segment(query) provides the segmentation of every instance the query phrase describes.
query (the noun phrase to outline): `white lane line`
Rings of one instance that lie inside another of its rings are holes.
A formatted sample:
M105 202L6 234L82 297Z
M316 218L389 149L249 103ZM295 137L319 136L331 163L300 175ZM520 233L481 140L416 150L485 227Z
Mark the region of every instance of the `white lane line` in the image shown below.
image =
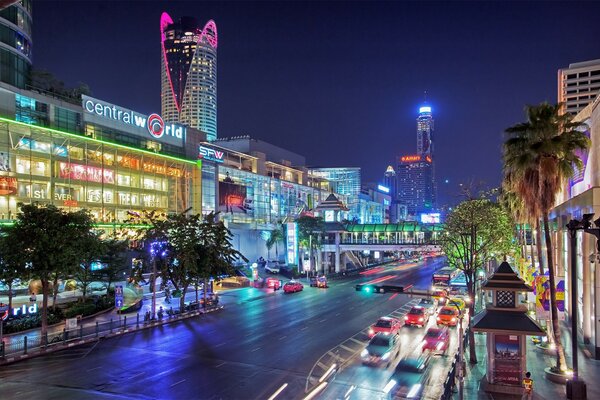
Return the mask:
M256 348L250 351L253 352L257 351L261 349L261 347L257 347L259 348Z
M319 321L321 323L326 321L326 319L323 319Z
M338 316L342 313L336 313L335 316Z
M269 325L269 328L274 327L278 324L276 323Z
M288 336L283 336L278 339L281 340L282 340L286 338Z
M300 331L308 329L308 326L306 326L300 329L302 330Z
M244 336L247 337L252 335L254 335L254 333L252 332L249 333Z
M144 374L145 374L145 372L141 372L137 374L130 377L129 379L132 379L140 376Z
M218 368L225 364L227 362L221 362L221 363L215 366L215 368Z
M186 381L186 379L184 379L171 385L169 386L172 387L173 387L177 385Z
M102 368L100 365L99 367L91 368L92 369L87 369L86 372L88 372Z
M281 387L268 398L268 400L274 400L288 385L288 383L284 383Z

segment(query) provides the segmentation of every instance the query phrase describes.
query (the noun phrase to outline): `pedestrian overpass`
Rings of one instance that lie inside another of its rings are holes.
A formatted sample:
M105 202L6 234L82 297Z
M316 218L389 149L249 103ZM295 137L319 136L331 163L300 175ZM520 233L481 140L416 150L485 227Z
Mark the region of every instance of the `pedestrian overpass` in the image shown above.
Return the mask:
M425 224L414 221L407 221L394 224L358 224L344 226L340 224L327 224L325 237L322 248L324 265L335 265L335 272L343 271L348 261L355 265L362 266L360 260L360 253L373 252L403 252L407 253L422 252L438 252L442 250L438 240L443 233L443 224Z

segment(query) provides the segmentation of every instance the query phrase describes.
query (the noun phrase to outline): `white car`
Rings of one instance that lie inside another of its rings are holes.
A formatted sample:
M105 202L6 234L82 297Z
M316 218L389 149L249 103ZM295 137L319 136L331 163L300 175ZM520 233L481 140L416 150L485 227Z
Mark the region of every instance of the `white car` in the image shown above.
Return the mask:
M265 270L267 273L278 274L280 273L280 267L278 262L274 261L267 261L266 265L265 266Z

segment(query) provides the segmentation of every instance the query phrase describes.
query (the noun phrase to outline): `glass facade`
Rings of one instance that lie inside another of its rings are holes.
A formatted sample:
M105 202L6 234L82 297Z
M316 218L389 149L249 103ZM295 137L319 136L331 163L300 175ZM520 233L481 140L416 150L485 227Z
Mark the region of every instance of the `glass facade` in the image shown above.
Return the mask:
M25 88L29 81L29 77L31 68L32 50L31 32L32 28L31 9L31 1L24 0L0 10L0 41L4 46L0 48L0 81L4 82L19 88Z
M163 212L181 212L193 205L193 168L197 168L195 162L150 154L139 150L41 127L37 127L1 119L0 124L0 219L13 219L17 214L17 203L41 202L71 209L89 209L98 222L123 223L130 215L146 210L157 210Z

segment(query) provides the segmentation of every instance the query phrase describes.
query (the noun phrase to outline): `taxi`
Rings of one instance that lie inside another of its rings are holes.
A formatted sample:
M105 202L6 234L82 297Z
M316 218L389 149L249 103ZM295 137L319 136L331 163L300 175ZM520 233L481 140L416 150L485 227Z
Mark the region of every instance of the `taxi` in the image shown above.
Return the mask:
M291 293L298 292L303 290L303 285L299 281L291 280L287 282L286 282L283 287L284 293Z
M458 307L458 308L461 312L465 310L466 306L466 303L464 299L457 297L451 297L453 298L449 298L446 304L448 306Z
M389 317L381 317L378 321L369 328L368 333L370 339L378 333L382 333L386 335L391 335L398 334L400 329L402 326L400 319Z
M413 306L409 312L405 315L404 320L405 325L412 326L417 326L424 327L428 323L430 315L429 310L423 307L417 306Z
M437 318L437 325L439 326L441 325L456 326L458 323L459 312L456 307L452 306L445 306L440 309Z
M424 337L422 344L422 351L428 350L435 353L445 354L448 348L449 344L449 332L447 327L443 327L441 328L432 328L428 329Z

